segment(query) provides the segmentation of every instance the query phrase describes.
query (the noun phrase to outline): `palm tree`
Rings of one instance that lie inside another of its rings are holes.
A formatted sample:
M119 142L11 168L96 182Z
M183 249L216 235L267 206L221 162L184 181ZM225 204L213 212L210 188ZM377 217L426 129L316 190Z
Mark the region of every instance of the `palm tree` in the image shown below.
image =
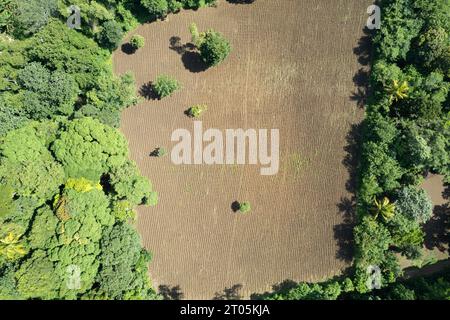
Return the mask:
M0 239L0 254L5 255L7 259L12 260L19 257L23 256L26 254L26 250L23 244L19 243L21 234L16 236L11 232L5 237L6 238Z
M386 197L385 197L380 201L378 201L375 197L374 202L374 206L372 209L373 213L374 212L375 218L376 220L380 214L382 217L385 221L389 220L394 216L395 212L395 204L390 202L390 200Z
M407 81L403 81L400 85L398 81L399 80L393 80L393 82L392 87L388 88L388 91L390 95L390 99L396 101L404 99L408 97L407 93L410 89Z

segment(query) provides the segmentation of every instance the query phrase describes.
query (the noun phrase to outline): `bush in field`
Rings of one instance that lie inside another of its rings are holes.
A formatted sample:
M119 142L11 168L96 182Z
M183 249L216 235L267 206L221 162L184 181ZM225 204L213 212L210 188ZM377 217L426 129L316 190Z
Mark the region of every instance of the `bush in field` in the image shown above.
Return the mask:
M166 155L167 155L167 151L166 149L162 147L159 147L157 148L153 151L151 152L150 156L157 157L162 157Z
M220 33L211 30L206 32L204 40L199 48L203 61L209 66L215 66L217 65L227 58L231 51L231 47L229 41Z
M432 214L432 208L433 206L431 201L425 190L417 188L413 186L408 186L403 188L398 192L397 196L396 207L399 212L404 215L408 218L415 221L419 223L425 223L431 218Z
M194 105L187 110L187 114L191 117L196 118L200 117L203 112L207 111L208 108L207 105Z
M206 64L211 67L217 65L227 58L231 51L231 46L229 42L222 34L211 29L205 32L199 32L197 27L195 23L192 23L190 27L190 31L192 38L193 43L196 45L200 52L201 57Z
M242 213L247 213L251 211L251 206L249 202L241 202L239 205L239 211Z
M130 44L134 50L137 50L143 47L144 47L145 43L145 39L143 36L137 35L133 35L130 40Z
M154 84L153 83L153 88L156 94L161 98L163 98L171 95L177 90L181 88L181 86L177 80L169 76L165 75L161 75L159 76L158 76Z

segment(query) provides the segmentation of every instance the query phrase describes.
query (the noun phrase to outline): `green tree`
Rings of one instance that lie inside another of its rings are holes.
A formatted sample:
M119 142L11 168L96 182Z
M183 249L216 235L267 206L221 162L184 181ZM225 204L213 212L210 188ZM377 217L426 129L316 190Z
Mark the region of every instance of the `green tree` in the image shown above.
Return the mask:
M448 77L450 77L450 41L449 35L443 27L437 27L435 28L430 28L420 35L417 42L416 57L418 63L423 66L426 70L431 71L438 69Z
M62 124L61 131L58 138L53 143L50 148L53 152L55 157L64 167L67 177L79 178L84 177L93 181L98 181L103 174L108 172L113 168L123 165L128 160L127 143L124 137L115 129L102 125L96 120L89 118L83 118Z
M147 9L150 14L156 18L165 18L169 10L169 6L167 0L141 0L141 4Z
M432 210L433 206L431 201L425 190L417 188L413 186L406 186L401 189L397 194L397 198L396 205L398 212L402 214L411 220L415 221L419 223L424 223L430 219L432 215Z
M227 58L231 51L231 46L228 40L220 33L212 30L208 30L205 34L203 39L200 44L199 49L201 56L203 60L207 65L212 67L217 65Z
M55 15L57 11L57 0L29 0L27 1L13 0L14 8L13 15L14 27L14 34L18 36L27 36L35 33L41 29L42 27L46 25L50 17Z
M161 98L163 98L171 95L177 90L181 88L181 86L179 82L175 79L169 76L165 75L159 75L153 85L156 94Z
M381 57L391 62L401 59L405 59L410 47L412 40L418 35L423 23L422 19L418 19L409 5L409 0L397 0L395 1L391 1L384 6L383 11L383 21L380 29L374 38L374 41L376 50Z
M249 202L243 202L239 203L239 211L242 213L247 213L251 211L251 206Z
M150 254L141 248L140 239L136 231L130 225L123 223L118 223L112 227L112 229L106 231L101 243L102 253L100 257L100 269L96 279L98 284L98 295L114 299L144 299L154 295L154 291L150 287L147 272L147 264L151 258Z
M130 43L133 49L136 50L140 49L140 48L144 47L145 43L145 39L143 36L137 35L133 35L130 40Z
M123 33L121 25L113 20L109 20L111 21L106 21L102 26L102 30L99 35L99 42L106 48L113 50L117 49L117 48L122 40L123 36Z

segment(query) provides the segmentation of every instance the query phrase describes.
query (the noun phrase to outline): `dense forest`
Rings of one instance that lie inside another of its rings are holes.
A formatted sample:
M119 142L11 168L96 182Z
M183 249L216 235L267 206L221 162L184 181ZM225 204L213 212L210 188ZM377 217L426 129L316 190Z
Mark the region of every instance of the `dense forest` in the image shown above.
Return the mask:
M133 76L129 73L117 78L112 72L111 52L116 49L126 32L138 26L140 22L153 20L184 8L197 8L213 1L195 0L148 0L136 1L118 0L80 1L52 0L0 0L0 7L0 165L0 299L147 299L158 298L148 278L148 264L152 256L142 247L140 238L133 225L136 205L156 205L157 194L148 180L141 176L135 164L129 160L127 141L117 129L122 109L138 103ZM79 30L69 28L65 22L72 13L67 8L71 5L79 6L81 14L81 26Z

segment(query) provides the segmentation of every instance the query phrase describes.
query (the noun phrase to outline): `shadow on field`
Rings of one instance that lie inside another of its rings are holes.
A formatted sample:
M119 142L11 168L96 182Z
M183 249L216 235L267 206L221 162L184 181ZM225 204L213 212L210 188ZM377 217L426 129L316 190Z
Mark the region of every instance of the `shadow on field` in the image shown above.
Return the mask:
M257 0L225 0L228 2L232 4L251 4Z
M195 45L191 43L181 44L181 37L174 36L169 39L169 48L174 51L181 55L181 59L183 63L185 68L191 72L196 73L202 72L208 69L207 65L202 59L200 55L196 50Z
M149 82L145 84L141 86L141 87L139 90L139 95L148 100L158 100L160 99L157 93L154 91L153 84L152 82Z
M129 43L126 43L122 44L121 48L122 52L123 52L128 55L134 54L136 51L136 49Z
M342 223L334 227L334 238L336 239L338 246L338 250L335 257L346 262L351 262L353 254L353 228L355 223L356 209L356 198L354 195L356 193L357 179L357 168L360 158L361 124L353 124L346 138L347 143L344 149L346 151L346 155L342 162L347 169L350 177L346 183L346 190L354 196L342 198L341 201L336 205L343 219Z
M234 201L231 205L231 210L235 213L239 211L240 207L240 203L238 201Z
M253 300L262 300L269 297L275 293L282 294L286 294L291 290L297 287L298 283L290 279L287 279L283 281L272 286L272 292L256 293L251 294L250 299Z
M158 288L159 293L164 299L165 300L179 300L183 299L184 295L179 285L171 287L167 285L160 285Z
M370 72L370 64L372 60L372 44L371 39L374 33L367 28L363 28L364 35L360 39L357 46L353 49L353 53L358 57L358 62L361 66L357 73L353 76L353 81L356 87L356 92L353 92L351 96L351 100L357 102L358 107L362 108L366 104L367 98L370 94L369 90Z
M231 287L227 288L226 288L221 292L216 292L214 297L213 300L239 300L243 298L240 292L243 286L242 284L236 284Z
M450 248L448 244L450 240L450 203L446 203L446 204L434 206L432 218L425 224L423 228L425 232L425 247L430 250L436 248L442 252L447 251L450 255ZM443 198L449 200L450 198L450 186L447 185L443 193Z

